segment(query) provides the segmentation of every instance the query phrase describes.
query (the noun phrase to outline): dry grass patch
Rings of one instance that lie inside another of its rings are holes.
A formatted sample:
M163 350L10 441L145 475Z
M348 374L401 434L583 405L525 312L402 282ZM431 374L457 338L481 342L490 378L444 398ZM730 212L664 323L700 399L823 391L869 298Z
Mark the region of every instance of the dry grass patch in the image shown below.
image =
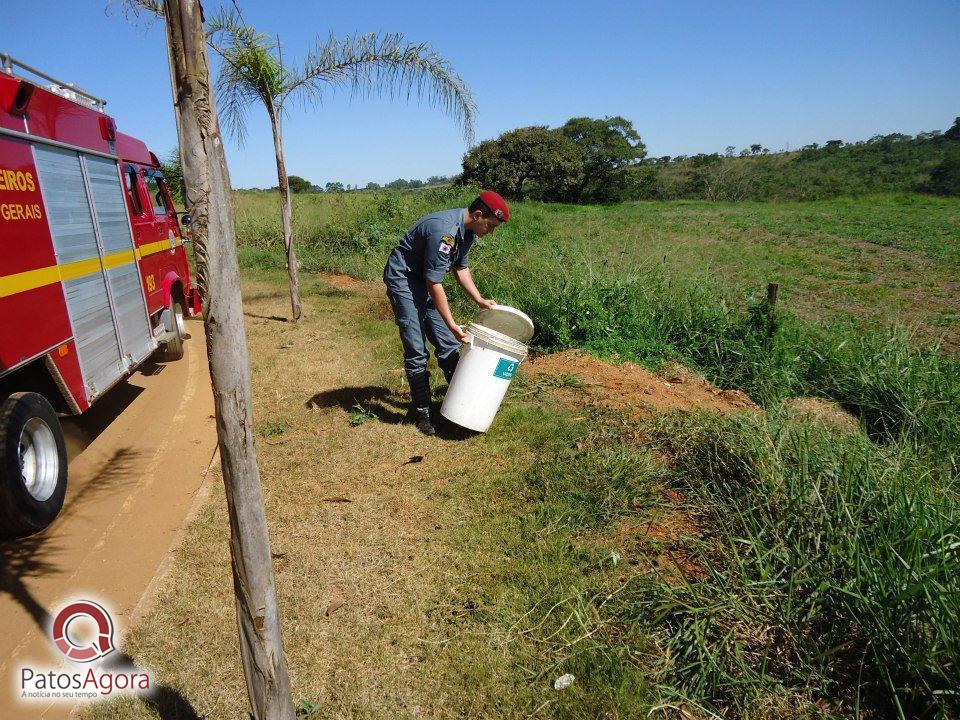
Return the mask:
M784 404L787 409L799 418L819 421L827 427L840 433L850 434L859 432L861 428L858 419L842 408L838 403L820 398L799 397L787 399Z
M296 699L317 703L327 717L453 717L477 698L455 696L472 675L480 674L487 688L498 683L484 660L465 670L458 657L462 647L451 647L448 595L460 581L460 560L446 533L456 521L456 489L483 460L484 450L478 441L453 442L421 436L412 425L401 422L405 412L399 352L392 325L369 315L369 295L317 291L306 302L307 318L299 327L279 319L289 310L283 288L265 281L245 281L247 332L251 351L259 459L275 561L285 643ZM205 718L234 718L246 715L247 700L238 655L230 566L226 505L219 474L215 492L177 551L175 570L162 586L158 605L124 643L131 654ZM96 706L83 714L86 718L169 716L170 709L126 701ZM366 403L376 421L350 424L352 405ZM460 642L475 659L486 651L486 642Z

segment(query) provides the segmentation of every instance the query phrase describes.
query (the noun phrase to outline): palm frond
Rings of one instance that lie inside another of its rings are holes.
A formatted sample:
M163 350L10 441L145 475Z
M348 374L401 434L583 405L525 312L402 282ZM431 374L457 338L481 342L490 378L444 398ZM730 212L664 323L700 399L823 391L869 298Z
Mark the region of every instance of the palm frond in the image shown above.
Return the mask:
M163 17L164 13L163 4L161 0L127 0L127 4L136 8L145 10L157 16Z
M294 82L289 71L284 68L276 54L278 45L272 38L244 24L235 11L223 9L207 22L207 31L210 47L221 57L222 65L216 83L217 101L225 127L238 143L242 145L246 131L246 116L248 105L258 101L267 107L281 105L290 85Z
M164 19L163 0L107 0L107 12L111 13L114 6L118 7L123 17L132 24L147 28L152 27L156 21Z
M244 82L235 82L225 64L218 77L216 83L216 98L220 120L231 137L242 147L246 137L246 124L248 108L253 102L261 100L259 94L250 86Z
M320 44L308 55L301 72L292 77L292 84L285 94L302 93L306 102L318 102L326 86L349 88L353 93L409 99L414 96L452 117L461 127L468 144L473 144L476 105L470 89L448 61L426 43L408 43L401 34L371 34L338 38L331 34L326 43Z

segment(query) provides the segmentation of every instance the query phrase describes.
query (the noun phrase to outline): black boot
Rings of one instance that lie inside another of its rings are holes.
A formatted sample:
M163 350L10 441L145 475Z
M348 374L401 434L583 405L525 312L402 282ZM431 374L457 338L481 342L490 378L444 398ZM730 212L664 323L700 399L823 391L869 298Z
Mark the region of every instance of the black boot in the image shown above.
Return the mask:
M411 389L413 412L417 428L426 435L434 435L436 431L430 417L431 394L430 389L430 376L428 370L417 373L408 373L407 378Z
M455 352L450 356L438 362L448 385L451 381L459 361L459 353Z
M436 434L436 430L430 416L429 411L425 413L419 410L416 410L416 426L419 431L428 436L432 436Z

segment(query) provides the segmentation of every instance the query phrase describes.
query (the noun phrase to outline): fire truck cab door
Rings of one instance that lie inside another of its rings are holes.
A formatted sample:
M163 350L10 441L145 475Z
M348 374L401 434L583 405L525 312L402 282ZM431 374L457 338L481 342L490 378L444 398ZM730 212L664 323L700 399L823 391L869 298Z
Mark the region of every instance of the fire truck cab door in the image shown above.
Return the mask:
M154 346L136 259L128 216L116 160L37 143L33 145L36 163L82 373L89 401L103 393L152 352Z
M150 168L145 168L143 172L145 184L150 201L151 211L153 218L153 233L157 242L166 242L170 253L175 251L178 233L173 233L173 227L176 222L175 216L171 215L173 209L172 205L168 206L167 193L164 178L160 171Z

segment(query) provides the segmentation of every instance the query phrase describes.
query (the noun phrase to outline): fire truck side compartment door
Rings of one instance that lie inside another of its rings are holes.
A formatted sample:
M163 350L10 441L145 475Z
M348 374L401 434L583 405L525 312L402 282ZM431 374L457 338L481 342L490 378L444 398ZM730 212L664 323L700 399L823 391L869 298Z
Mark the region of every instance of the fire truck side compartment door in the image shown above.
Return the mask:
M132 364L138 364L153 352L154 346L139 269L134 253L134 247L123 188L121 187L118 166L115 161L89 155L84 157L89 177L96 218L98 222L107 277L114 303L123 350L129 357Z
M92 214L87 195L79 155L75 152L35 143L34 150L36 165L62 280L69 315L76 343L78 356L89 401L114 384L125 372L106 287Z

